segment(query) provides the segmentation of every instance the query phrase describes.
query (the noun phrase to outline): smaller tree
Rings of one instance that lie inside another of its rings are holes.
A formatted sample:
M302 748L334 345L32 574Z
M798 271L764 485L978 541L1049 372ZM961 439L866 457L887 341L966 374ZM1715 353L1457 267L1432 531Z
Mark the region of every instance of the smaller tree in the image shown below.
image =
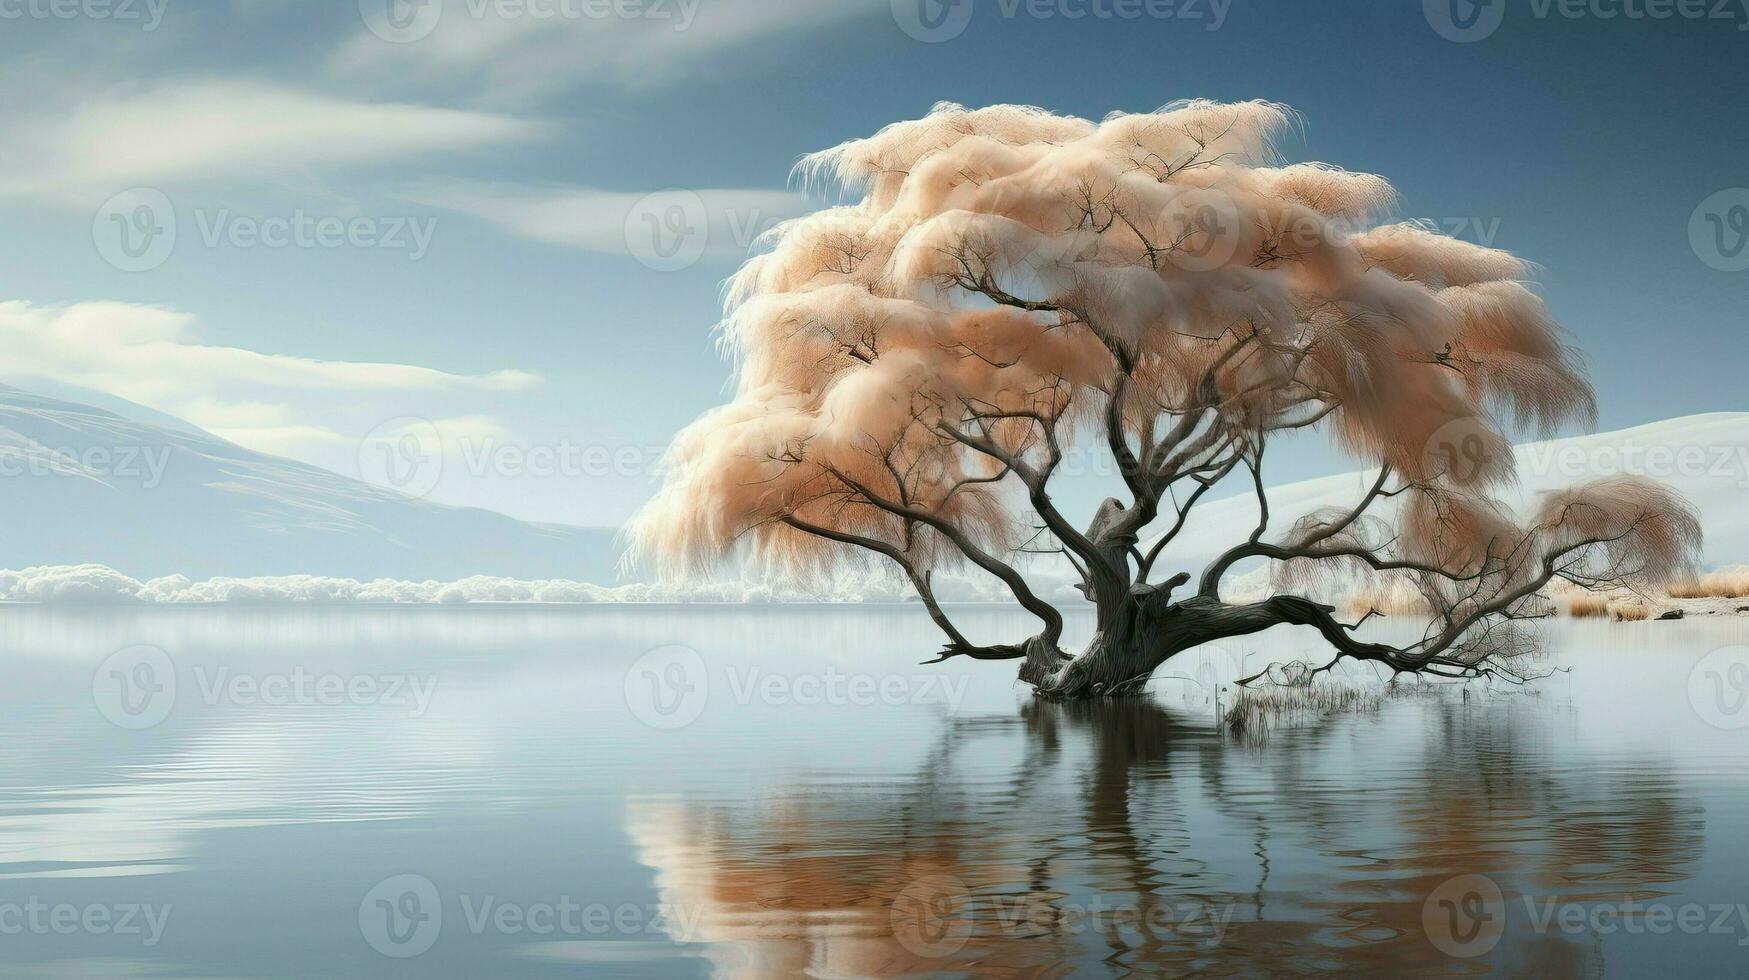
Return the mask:
M800 172L862 188L862 200L786 223L730 283L722 337L738 361L738 394L676 437L667 484L633 523L634 552L674 577L707 572L731 556L803 583L873 555L901 569L948 641L940 656L1014 660L1041 695L1064 698L1134 693L1165 659L1200 644L1289 624L1313 628L1342 656L1451 677L1513 671L1542 588L1556 577L1589 589L1673 576L1691 562L1701 535L1691 508L1661 485L1619 477L1549 495L1523 523L1493 495L1514 477L1507 430L1545 431L1594 417L1594 399L1575 356L1512 256L1404 224L1367 226L1394 198L1384 179L1316 164L1274 165L1273 141L1291 121L1278 105L1196 102L1093 122L1010 105L969 111L954 104L803 160ZM1311 512L1273 535L1262 461L1274 435L1312 428L1378 469L1362 499ZM1433 612L1422 640L1402 646L1364 640L1303 588L1334 573L1410 582ZM1039 622L1038 634L1016 644L975 644L951 620L931 584L948 567L994 575ZM1228 480L1249 483L1261 516L1192 581L1188 570L1154 581L1193 507ZM1096 613L1096 635L1077 656L1062 651L1063 615L1030 586L1022 556L1040 544L1075 571ZM1051 483L1070 447L1108 452L1124 487L1080 527L1052 500ZM1224 602L1223 575L1248 558L1275 561L1277 594L1260 602Z

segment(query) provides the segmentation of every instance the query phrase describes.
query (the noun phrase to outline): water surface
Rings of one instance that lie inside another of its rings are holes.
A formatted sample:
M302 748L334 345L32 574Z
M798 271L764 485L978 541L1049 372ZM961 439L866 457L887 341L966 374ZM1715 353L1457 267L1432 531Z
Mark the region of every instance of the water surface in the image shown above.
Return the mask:
M1741 975L1749 958L1749 776L1743 660L1728 650L1749 640L1735 621L1556 625L1546 668L1571 667L1531 686L1451 685L1238 742L1216 731L1214 690L1268 659L1318 651L1313 638L1277 633L1175 659L1146 698L1098 706L1034 704L1014 682L1012 664L917 664L940 645L925 617L909 609L65 609L0 608L6 682L0 694L0 970L18 976L498 976L721 977L898 975L1055 976L1299 973L1471 974L1491 970L1538 976ZM981 632L1020 636L1024 619L961 610Z

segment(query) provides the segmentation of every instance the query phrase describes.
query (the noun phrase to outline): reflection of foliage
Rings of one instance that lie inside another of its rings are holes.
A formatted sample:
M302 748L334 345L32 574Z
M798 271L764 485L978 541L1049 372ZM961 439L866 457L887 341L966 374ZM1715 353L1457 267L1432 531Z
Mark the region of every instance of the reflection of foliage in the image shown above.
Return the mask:
M1422 902L1439 885L1462 873L1492 876L1522 915L1522 894L1616 897L1686 878L1705 840L1701 813L1655 758L1592 773L1539 751L1547 733L1519 699L1463 701L1455 695L1372 715L1343 715L1280 733L1266 753L1254 752L1204 728L1188 728L1148 699L1026 704L1017 716L951 719L933 753L912 777L870 784L831 778L750 806L635 803L628 822L643 861L655 868L665 901L703 910L699 934L723 976L969 972L976 975L1064 976L1098 969L1144 973L1444 972L1459 964L1436 951L1422 933ZM894 935L888 908L907 887L924 878L962 883L969 902L970 940L944 956L921 956ZM1568 976L1594 969L1594 950L1570 936L1533 933L1520 922L1478 967ZM1094 899L1134 911L1130 922L1089 922L1082 913Z

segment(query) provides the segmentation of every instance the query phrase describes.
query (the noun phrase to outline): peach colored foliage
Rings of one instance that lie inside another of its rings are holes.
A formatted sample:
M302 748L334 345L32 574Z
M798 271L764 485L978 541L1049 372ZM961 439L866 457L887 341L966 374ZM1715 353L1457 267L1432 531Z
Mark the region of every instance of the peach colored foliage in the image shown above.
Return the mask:
M1515 257L1410 224L1369 225L1394 204L1385 179L1311 163L1280 164L1275 143L1296 121L1278 104L1193 101L1095 122L1013 105L971 110L953 104L803 159L797 173L808 184L836 182L862 197L778 226L729 284L720 341L738 365L734 400L696 420L674 440L666 484L631 526L632 555L673 576L705 574L731 557L799 582L878 555L895 560L924 592L931 572L971 564L1002 577L1045 529L1096 590L1146 579L1153 561L1138 556L1156 512L1188 509L1179 490L1259 471L1269 433L1318 425L1345 451L1381 467L1380 486L1356 509L1335 506L1300 519L1274 547L1257 538L1228 557L1282 557L1278 588L1345 570L1406 580L1446 629L1467 630L1481 614L1511 611L1551 573L1585 585L1632 575L1660 581L1683 574L1700 534L1688 507L1660 486L1617 477L1550 496L1525 524L1491 496L1512 478L1511 428L1544 432L1594 418L1593 396L1575 356ZM1085 532L1064 526L1045 486L1067 448L1109 447L1130 491ZM1387 496L1398 503L1391 520L1359 512ZM1217 593L1223 563L1202 592Z

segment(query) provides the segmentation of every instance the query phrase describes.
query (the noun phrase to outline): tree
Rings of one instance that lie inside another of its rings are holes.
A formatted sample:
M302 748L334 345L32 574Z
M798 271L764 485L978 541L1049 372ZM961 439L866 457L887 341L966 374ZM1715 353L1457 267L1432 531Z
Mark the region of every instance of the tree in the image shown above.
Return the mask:
M1495 496L1514 477L1508 431L1550 431L1595 417L1594 398L1576 354L1530 287L1522 260L1409 223L1368 227L1395 197L1385 179L1317 164L1274 165L1274 141L1295 120L1275 104L1194 101L1095 123L1024 107L939 105L927 116L802 159L798 173L861 190L861 200L785 223L729 283L722 339L738 360L738 393L676 437L666 484L633 524L634 555L652 557L666 575L699 574L731 555L801 581L872 555L902 570L948 641L939 658L1013 659L1043 697L1133 694L1167 658L1200 644L1286 625L1314 628L1340 657L1446 676L1514 674L1544 587L1557 577L1589 589L1675 576L1696 554L1701 533L1689 505L1662 486L1629 478L1606 478L1547 497L1522 521ZM1315 428L1378 471L1361 500L1315 511L1273 534L1262 460L1273 435ZM1302 591L1318 576L1358 574L1410 582L1432 611L1422 639L1403 646L1368 640ZM953 622L931 588L936 572L958 566L994 576L1041 625L1024 643L975 644ZM1192 581L1188 571L1155 582L1192 507L1229 479L1254 491L1261 519ZM1067 518L1050 491L1067 449L1088 446L1110 454L1123 487L1082 527ZM1061 649L1064 616L1028 585L1041 550L1072 566L1097 617L1095 637L1074 657ZM1222 577L1242 561L1271 560L1278 593L1259 602L1224 602Z

